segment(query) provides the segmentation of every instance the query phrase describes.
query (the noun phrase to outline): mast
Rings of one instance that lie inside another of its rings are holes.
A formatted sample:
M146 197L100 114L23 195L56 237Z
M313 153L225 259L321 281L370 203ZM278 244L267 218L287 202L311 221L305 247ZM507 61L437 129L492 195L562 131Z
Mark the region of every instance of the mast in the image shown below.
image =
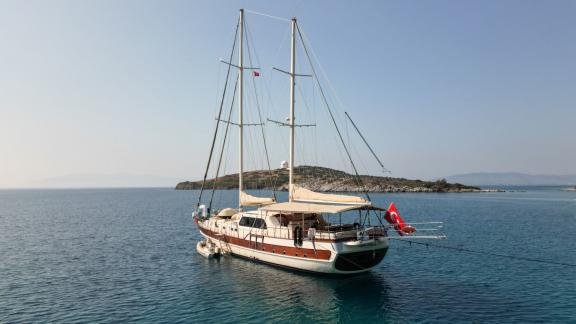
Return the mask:
M294 158L294 149L295 127L294 107L295 107L295 50L296 45L295 41L296 35L296 18L292 18L291 23L291 53L290 76L290 114L289 119L290 135L290 139L289 172L289 201L292 201L293 186Z
M239 104L239 114L238 118L239 134L239 210L243 209L242 208L241 203L241 199L243 187L243 74L244 70L243 63L243 57L244 25L244 9L240 9L239 28L240 41L239 44L239 96L238 100Z

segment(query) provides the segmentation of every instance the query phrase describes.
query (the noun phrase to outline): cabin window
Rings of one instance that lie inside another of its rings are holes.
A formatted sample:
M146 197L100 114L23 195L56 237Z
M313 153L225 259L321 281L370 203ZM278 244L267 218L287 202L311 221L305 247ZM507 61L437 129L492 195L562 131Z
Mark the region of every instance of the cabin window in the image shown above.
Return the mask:
M239 223L240 226L251 227L253 227L252 226L254 219L255 218L249 217L242 217Z
M255 228L259 228L266 229L266 224L264 220L262 219L255 219L254 224L253 222L253 227Z
M242 226L249 227L266 229L267 228L264 219L257 218L251 217L242 217L239 222L239 225Z
M247 220L247 218L246 217L242 217L239 222L239 225L242 226L246 226Z

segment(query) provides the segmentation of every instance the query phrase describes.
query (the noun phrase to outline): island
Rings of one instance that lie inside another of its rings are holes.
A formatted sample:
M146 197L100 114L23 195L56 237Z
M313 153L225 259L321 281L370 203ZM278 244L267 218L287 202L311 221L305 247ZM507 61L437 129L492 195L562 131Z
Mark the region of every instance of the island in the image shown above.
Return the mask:
M346 172L329 168L314 166L299 166L295 168L294 181L298 185L313 191L324 192L442 192L474 192L493 191L456 183L449 183L444 179L433 181L414 180L382 176L360 175L362 185L359 185L356 177ZM275 169L244 172L243 180L246 188L251 189L272 189L286 191L288 187L288 169ZM238 189L238 173L218 177L214 185L214 179L206 180L205 189L222 189ZM202 180L198 181L188 181L177 183L175 190L196 190L202 188Z

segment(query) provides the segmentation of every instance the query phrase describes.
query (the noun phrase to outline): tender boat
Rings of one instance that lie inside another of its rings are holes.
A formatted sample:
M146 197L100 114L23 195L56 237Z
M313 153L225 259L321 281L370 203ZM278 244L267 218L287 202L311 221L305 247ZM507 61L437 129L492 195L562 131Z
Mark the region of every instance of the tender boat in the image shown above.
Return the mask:
M221 255L220 250L220 248L216 247L215 244L208 240L202 240L197 243L197 251L203 256L207 258L216 258L220 256Z

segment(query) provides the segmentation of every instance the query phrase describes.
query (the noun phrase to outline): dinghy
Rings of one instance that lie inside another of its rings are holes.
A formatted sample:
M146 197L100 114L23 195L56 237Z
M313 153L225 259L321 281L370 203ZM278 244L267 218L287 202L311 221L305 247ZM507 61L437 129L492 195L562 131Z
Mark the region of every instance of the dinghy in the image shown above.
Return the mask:
M220 256L221 255L220 251L221 250L217 247L211 242L207 240L202 240L204 241L199 241L197 244L197 251L203 256L207 258L216 258Z

